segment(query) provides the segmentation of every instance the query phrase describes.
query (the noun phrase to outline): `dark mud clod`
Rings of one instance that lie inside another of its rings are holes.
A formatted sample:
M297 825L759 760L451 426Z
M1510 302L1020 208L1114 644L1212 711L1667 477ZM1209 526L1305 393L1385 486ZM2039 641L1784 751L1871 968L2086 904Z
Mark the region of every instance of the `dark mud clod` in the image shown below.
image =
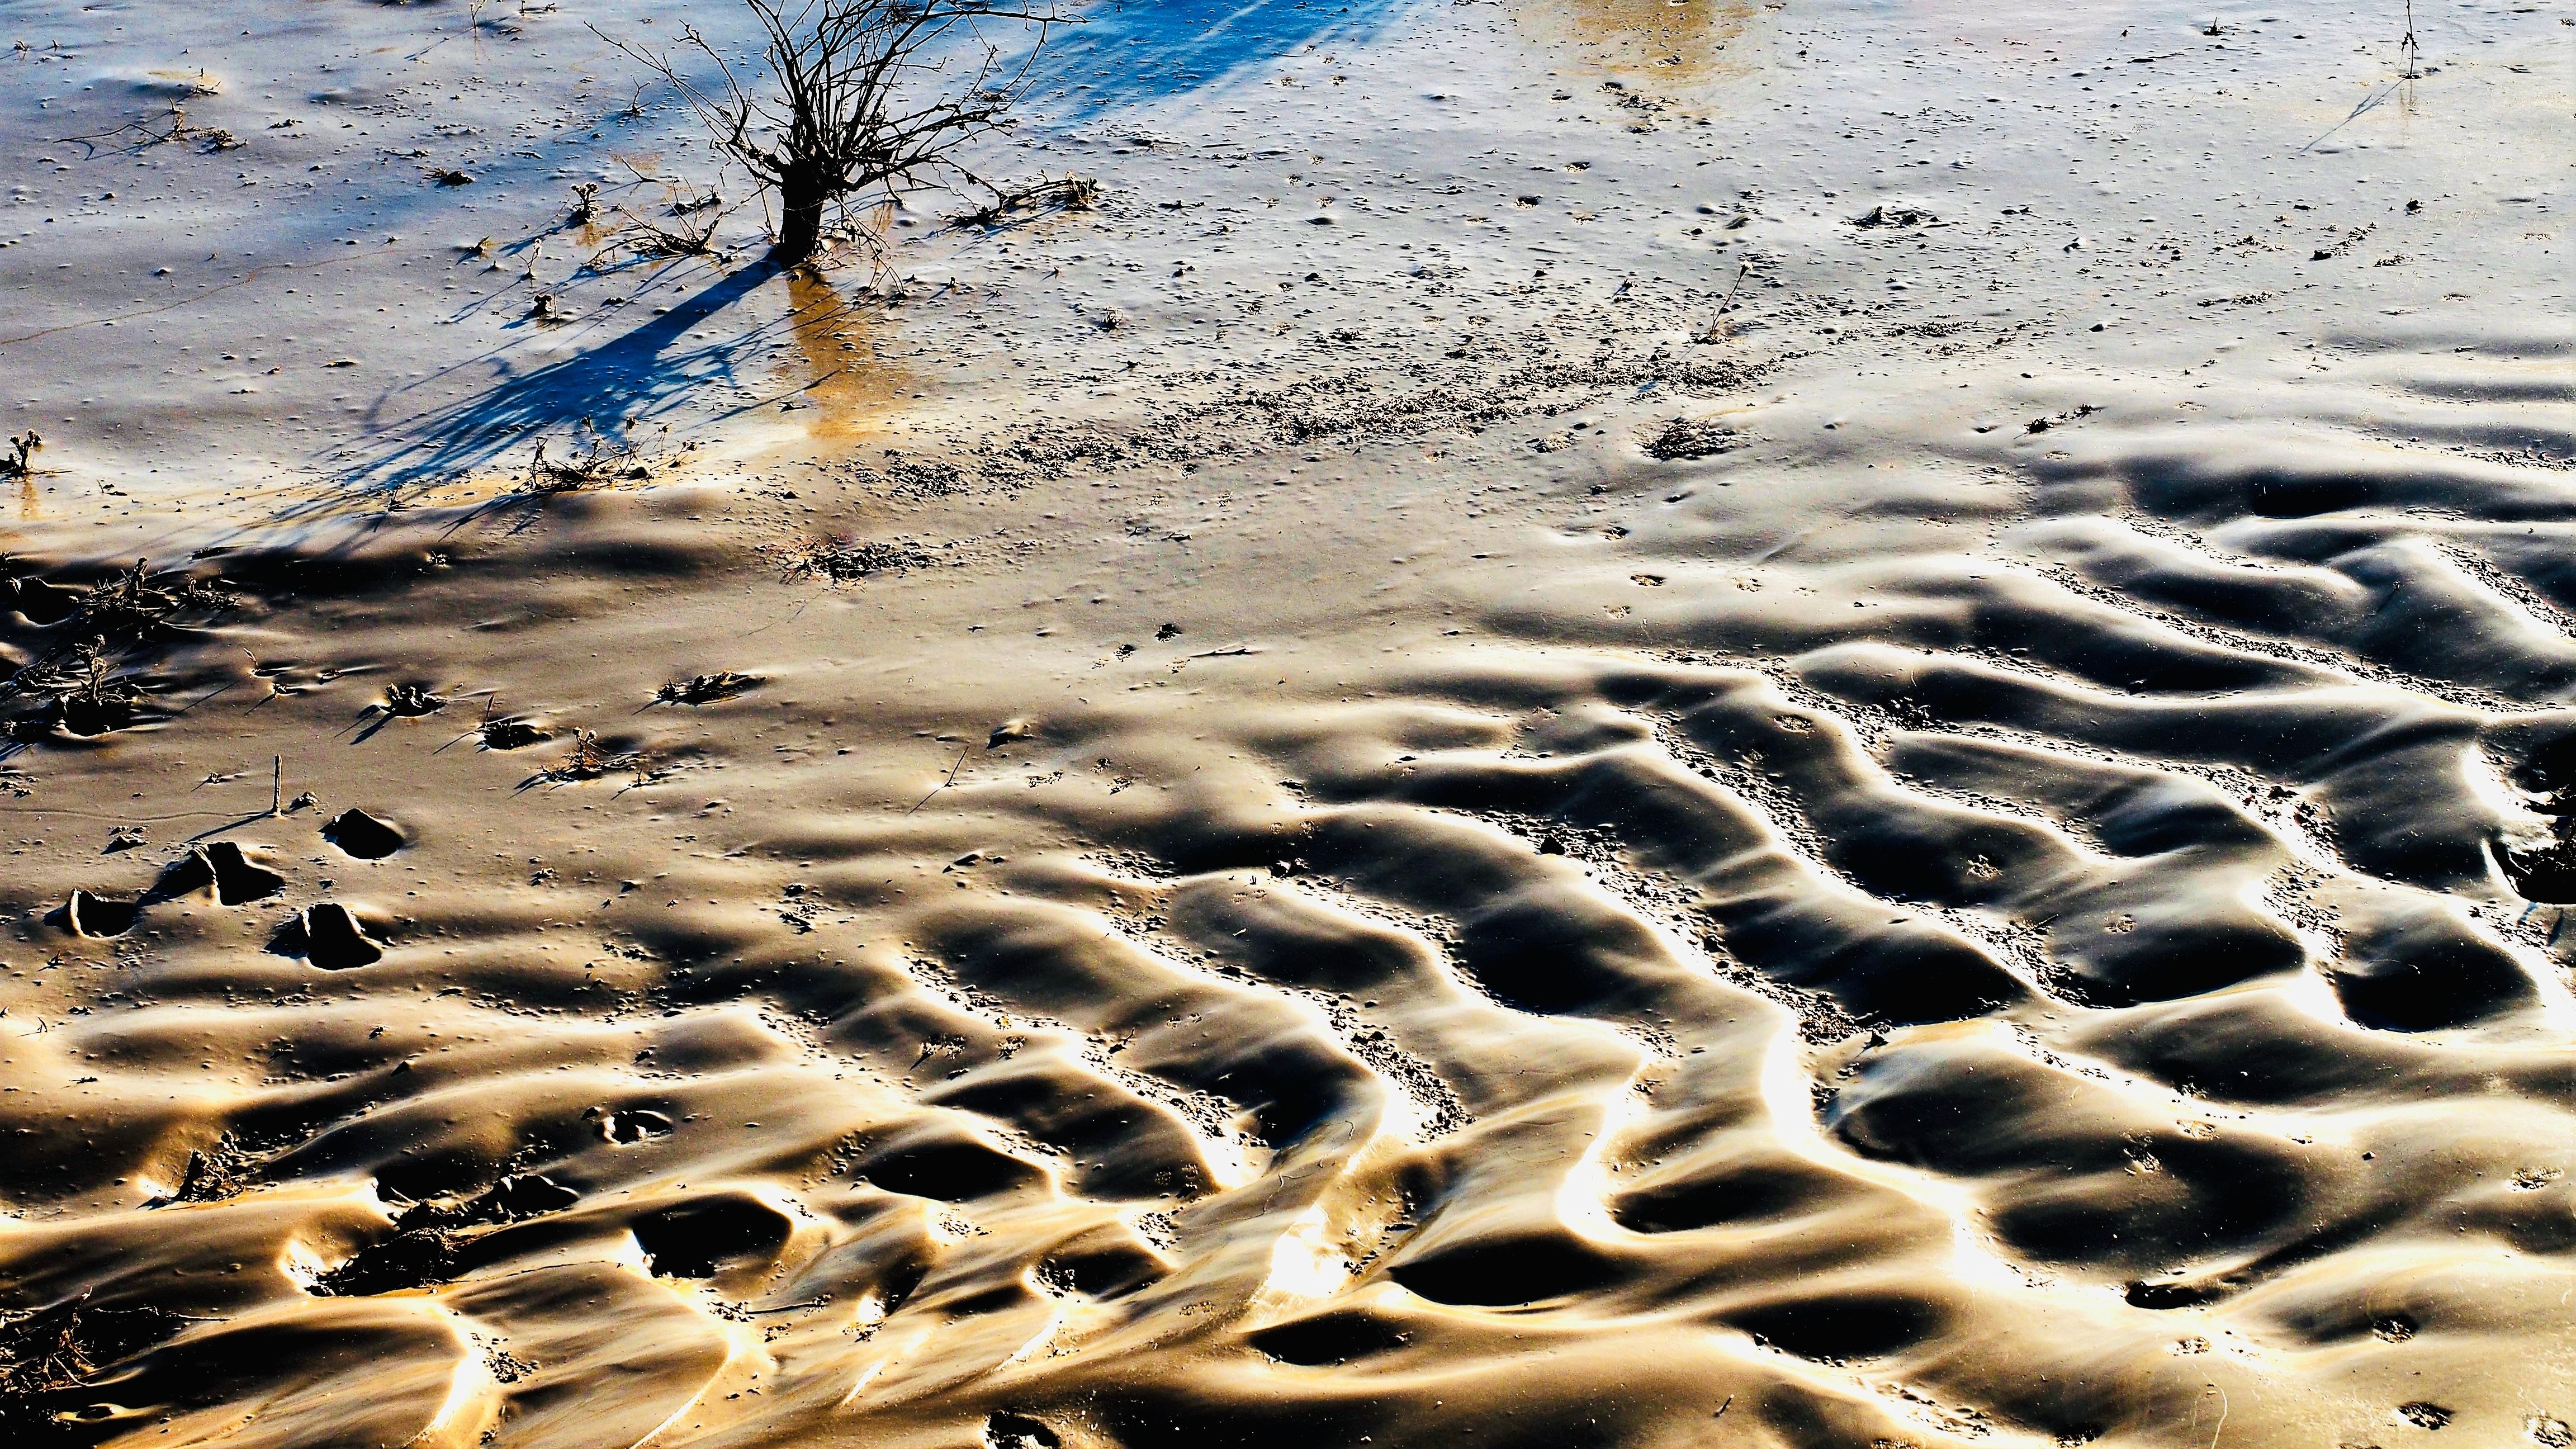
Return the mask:
M164 869L151 894L160 898L175 898L212 889L220 905L238 905L265 898L283 889L283 877L251 861L239 845L229 841L216 841L196 848Z
M791 1224L778 1211L746 1195L730 1194L674 1206L637 1219L630 1228L656 1276L704 1279L773 1255L787 1242Z
M85 697L74 696L63 699L58 706L58 721L65 734L86 738L133 728L139 717L133 699Z
M210 1148L190 1151L178 1184L172 1191L145 1204L152 1209L183 1203L217 1202L236 1196L253 1183L258 1157L234 1134L226 1131Z
M503 1219L516 1220L566 1210L580 1201L578 1192L538 1173L503 1177L488 1197L490 1211Z
M356 1254L314 1281L314 1292L324 1296L366 1296L421 1287L451 1279L458 1271L458 1242L456 1234L442 1229L398 1231L395 1236L360 1249Z
M499 698L495 696L487 699L481 715L471 733L482 749L501 751L522 749L554 737L554 732L526 716L499 714Z
M2139 1281L2128 1284L2124 1291L2125 1300L2132 1307L2151 1310L2170 1310L2205 1306L2226 1297L2230 1289L2224 1284L2205 1281L2158 1282Z
M85 890L74 889L62 912L64 923L75 935L93 939L106 939L122 936L133 927L138 917L138 903L131 900L119 900L95 895Z
M554 732L524 718L512 717L492 720L481 726L478 732L480 743L484 748L499 751L509 751L527 748L553 738Z
M48 626L59 623L73 615L87 596L86 591L57 585L38 578L10 579L0 593L14 610L37 626Z
M405 836L391 825L352 807L331 820L323 829L322 835L344 853L363 860L377 860L393 854L405 844Z
M270 948L280 954L300 956L316 967L325 970L348 970L371 965L382 959L384 949L367 935L361 922L345 906L334 902L319 902L305 908L281 926Z
M666 1114L649 1109L634 1109L625 1111L601 1114L598 1129L605 1140L618 1145L630 1145L668 1135L674 1130L674 1123Z
M578 1204L580 1193L541 1174L506 1175L491 1188L469 1197L446 1197L410 1205L395 1219L393 1235L365 1246L314 1282L314 1291L325 1296L365 1296L416 1289L452 1280L465 1270L468 1252L477 1240L498 1228L565 1210Z
M1005 1411L992 1413L984 1426L983 1439L988 1449L1059 1449L1062 1441L1059 1434L1040 1420L1021 1414Z

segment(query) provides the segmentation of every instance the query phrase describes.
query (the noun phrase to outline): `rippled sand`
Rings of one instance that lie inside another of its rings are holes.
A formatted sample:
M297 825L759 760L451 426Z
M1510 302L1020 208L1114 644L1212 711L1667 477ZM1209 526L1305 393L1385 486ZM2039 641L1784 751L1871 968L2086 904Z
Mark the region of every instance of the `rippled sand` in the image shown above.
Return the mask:
M189 18L0 7L38 52L0 61L22 194L0 226L10 424L49 434L10 528L5 659L88 674L12 696L0 1044L0 1440L92 1446L1233 1446L2548 1445L2576 1434L2576 1059L2563 902L2576 901L2576 399L2566 278L2572 44L2563 9L2426 12L2411 85L2393 17L2298 5L2280 14L1520 1L1335 15L1106 11L1000 168L1099 176L1103 205L991 233L905 212L890 280L781 281L738 256L576 273L563 185L686 133L637 118L578 14L232 3ZM51 138L136 113L158 70L208 66L189 113L250 143L83 158ZM638 442L637 476L533 487L528 451L587 417ZM419 178L427 145L480 170L473 189Z

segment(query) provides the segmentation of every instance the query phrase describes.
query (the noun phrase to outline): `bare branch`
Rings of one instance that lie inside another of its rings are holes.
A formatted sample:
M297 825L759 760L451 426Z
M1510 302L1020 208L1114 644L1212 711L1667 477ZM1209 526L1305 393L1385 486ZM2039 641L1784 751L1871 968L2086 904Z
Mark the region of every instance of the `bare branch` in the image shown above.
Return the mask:
M960 148L1001 126L1030 83L1036 58L1055 26L1076 22L1053 0L742 0L762 36L765 77L745 77L693 26L682 26L678 48L705 58L696 80L669 55L647 52L614 35L599 34L671 86L702 121L720 153L751 174L758 188L777 190L782 210L772 260L791 267L810 260L820 247L827 214L892 201L904 191L945 174L977 179L951 158ZM1003 39L1028 43L1015 64L1006 60Z

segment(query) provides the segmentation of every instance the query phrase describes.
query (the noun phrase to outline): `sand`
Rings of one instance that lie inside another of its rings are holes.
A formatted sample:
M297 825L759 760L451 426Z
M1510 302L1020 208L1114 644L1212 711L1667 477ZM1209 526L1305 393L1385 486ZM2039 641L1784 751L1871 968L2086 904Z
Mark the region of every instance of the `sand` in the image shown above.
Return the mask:
M887 256L791 280L760 264L760 205L594 31L649 36L660 7L251 0L150 8L1 5L0 411L44 437L7 518L0 1029L0 1440L88 1446L1080 1446L2566 1446L2575 1438L2576 954L2576 394L2567 276L2576 11L2418 5L2412 81L2401 11L1514 0L1480 5L1108 6L1060 37L1018 126L976 152L993 175L1093 178L1095 204L963 222L970 198L923 193L879 217ZM638 256L623 237L706 217L705 255Z

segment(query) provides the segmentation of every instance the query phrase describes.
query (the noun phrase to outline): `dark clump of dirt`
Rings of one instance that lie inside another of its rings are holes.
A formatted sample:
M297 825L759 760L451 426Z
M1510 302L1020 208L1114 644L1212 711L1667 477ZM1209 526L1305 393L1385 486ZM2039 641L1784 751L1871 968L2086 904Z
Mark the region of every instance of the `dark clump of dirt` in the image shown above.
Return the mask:
M631 1109L600 1115L598 1120L600 1133L607 1141L621 1146L634 1144L669 1135L674 1129L674 1123L667 1114L649 1109Z
M347 970L374 964L383 958L383 948L367 935L361 922L343 905L333 902L320 902L303 909L281 926L270 947L279 954L301 957L315 967L326 970Z
M228 841L217 841L196 848L166 867L153 889L153 897L168 899L212 890L221 905L238 905L265 898L283 889L283 876L251 861L238 844Z
M100 896L81 889L74 889L60 914L61 924L78 936L94 939L106 939L122 936L132 928L139 916L138 902Z
M322 835L344 853L363 860L382 859L400 849L405 842L403 835L390 824L354 807L343 812L325 825Z
M1927 210L1903 206L1888 206L1883 204L1873 207L1871 211L1853 221L1853 225L1863 228L1911 228L1937 224L1938 218Z
M2124 1290L2125 1301L2133 1307L2152 1310L2171 1310L2206 1306L2227 1296L2231 1288L2222 1281L2203 1280L2159 1282L2141 1280L2129 1283Z
M80 1416L89 1406L85 1389L107 1369L175 1335L186 1321L176 1312L148 1305L125 1308L93 1307L85 1297L19 1314L0 1314L0 1443L35 1446L84 1442L78 1431Z
M654 1275L692 1279L713 1277L729 1268L772 1258L788 1239L792 1225L779 1211L745 1194L725 1194L672 1206L636 1220L629 1226Z
M524 715L499 715L497 698L488 699L482 715L471 733L483 750L510 751L529 747L555 737L555 731Z
M1644 450L1650 457L1666 461L1696 460L1728 452L1743 446L1734 429L1712 419L1697 419L1676 416L1644 444Z
M989 1449L1060 1449L1061 1435L1041 1421L1023 1414L1004 1411L989 1415L983 1433L983 1440Z
M2576 828L2576 817L2559 816L2551 841L2531 847L2491 846L2491 853L2516 892L2526 900L2554 904L2576 903Z
M2456 1411L2448 1407L2426 1401L2411 1401L2397 1406L2397 1413L2418 1427L2430 1431L2443 1429L2456 1417Z
M500 1227L565 1210L579 1202L579 1193L540 1174L518 1174L504 1177L490 1189L466 1198L442 1198L410 1205L395 1219L393 1235L361 1248L347 1260L315 1279L314 1292L326 1296L365 1296L412 1289L450 1280L461 1272L465 1252L476 1239Z
M220 1201L237 1195L253 1184L261 1158L233 1132L225 1132L211 1147L191 1151L178 1183L168 1194L155 1198L145 1206L156 1208L178 1203L200 1203Z
M553 732L529 720L514 717L494 720L483 725L478 732L484 748L500 751L508 751L526 748L553 738Z

